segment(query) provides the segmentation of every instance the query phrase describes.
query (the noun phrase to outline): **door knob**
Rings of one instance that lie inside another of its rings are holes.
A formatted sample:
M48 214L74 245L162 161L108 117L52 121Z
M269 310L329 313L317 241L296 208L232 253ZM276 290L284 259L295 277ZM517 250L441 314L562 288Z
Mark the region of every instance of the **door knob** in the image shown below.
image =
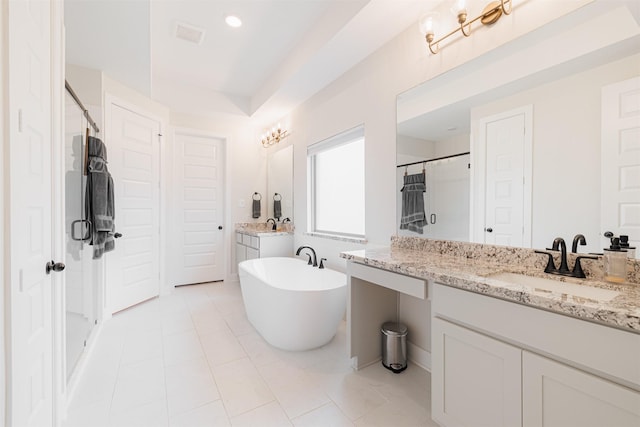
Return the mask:
M218 226L218 230L222 230L224 228L222 226Z
M493 232L493 229L490 227L486 228L485 227L485 231L490 233Z
M65 268L65 264L61 262L56 263L52 260L46 264L46 274L50 274L52 270L53 271L56 272L60 272L64 270Z

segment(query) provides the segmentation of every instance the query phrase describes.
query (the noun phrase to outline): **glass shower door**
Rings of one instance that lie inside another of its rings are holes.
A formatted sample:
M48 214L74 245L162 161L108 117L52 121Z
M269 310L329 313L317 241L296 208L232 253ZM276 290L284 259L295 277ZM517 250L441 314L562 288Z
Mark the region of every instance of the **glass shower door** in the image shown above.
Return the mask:
M86 341L96 321L95 286L90 248L85 241L88 229L84 213L84 193L86 181L83 171L85 152L85 135L87 124L82 111L67 92L66 96L65 121L65 192L66 278L65 288L66 310L66 364L67 380L69 379L86 346Z

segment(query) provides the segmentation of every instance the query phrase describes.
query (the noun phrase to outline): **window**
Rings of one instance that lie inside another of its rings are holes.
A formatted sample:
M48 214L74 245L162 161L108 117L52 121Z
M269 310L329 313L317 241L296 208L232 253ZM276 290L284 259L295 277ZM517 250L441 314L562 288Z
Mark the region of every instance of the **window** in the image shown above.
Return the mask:
M308 147L309 219L309 232L344 237L350 237L362 239L365 237L365 194L364 171L364 126L353 129L312 145Z

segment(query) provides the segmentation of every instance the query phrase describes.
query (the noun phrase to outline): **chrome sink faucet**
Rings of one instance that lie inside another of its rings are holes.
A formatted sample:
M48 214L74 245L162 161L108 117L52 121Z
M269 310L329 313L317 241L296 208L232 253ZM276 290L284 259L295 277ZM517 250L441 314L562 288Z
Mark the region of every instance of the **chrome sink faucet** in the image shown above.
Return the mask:
M272 231L276 231L277 229L276 222L274 218L268 218L266 222L268 224L270 223L268 222L273 222L272 229Z

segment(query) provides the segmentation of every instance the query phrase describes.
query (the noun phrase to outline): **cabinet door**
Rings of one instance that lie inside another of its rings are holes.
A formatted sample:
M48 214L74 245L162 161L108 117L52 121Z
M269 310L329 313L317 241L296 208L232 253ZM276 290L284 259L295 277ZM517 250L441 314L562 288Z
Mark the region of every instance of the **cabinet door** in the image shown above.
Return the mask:
M442 426L471 426L512 427L521 425L521 350L517 348L438 318L433 318L432 355L433 360L432 379L432 416Z
M243 261L247 259L246 254L246 247L240 243L236 243L236 264L238 264Z
M259 249L255 249L250 247L246 247L246 259L248 260L253 259L260 258L260 253Z
M613 426L618 427L631 426L636 427L640 426L640 393L585 372L546 358L524 351L523 356L523 426L568 427L590 427Z

